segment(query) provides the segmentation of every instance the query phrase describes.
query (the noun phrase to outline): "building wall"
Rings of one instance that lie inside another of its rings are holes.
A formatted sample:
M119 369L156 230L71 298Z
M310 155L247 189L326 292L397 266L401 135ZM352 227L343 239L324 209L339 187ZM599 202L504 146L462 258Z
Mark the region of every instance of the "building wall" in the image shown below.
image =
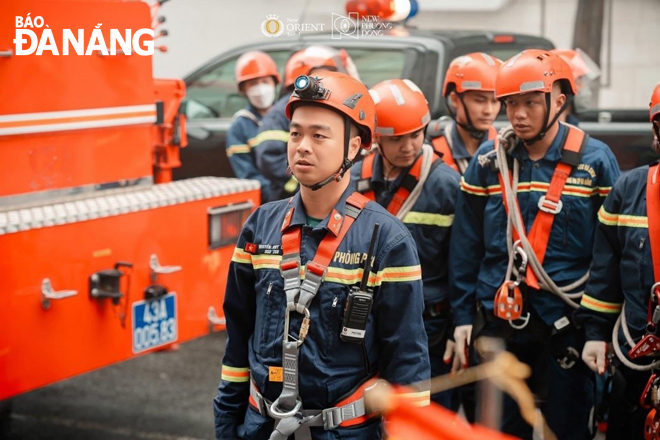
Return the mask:
M236 45L265 39L260 27L267 15L276 14L283 22L300 17L305 8L304 22L322 24L326 30L330 29L332 12L340 13L344 11L344 0L174 0L164 5L161 11L167 18L166 27L171 35L161 40L169 49L167 53L156 53L154 60L155 74L161 76L182 76L190 72L210 58ZM651 90L660 80L660 62L656 41L660 24L660 0L612 0L613 19L611 65L608 70L607 21L604 30L601 65L603 70L600 106L612 108L637 108L647 106ZM420 0L421 12L409 23L420 28L483 29L506 32L519 32L545 36L562 48L572 47L573 29L578 0L506 0L497 2L502 5L498 10L476 11L437 10L442 7L442 1L427 0L430 11L424 9L424 0ZM545 26L542 30L542 6L545 2ZM488 0L482 0L485 8L493 4Z

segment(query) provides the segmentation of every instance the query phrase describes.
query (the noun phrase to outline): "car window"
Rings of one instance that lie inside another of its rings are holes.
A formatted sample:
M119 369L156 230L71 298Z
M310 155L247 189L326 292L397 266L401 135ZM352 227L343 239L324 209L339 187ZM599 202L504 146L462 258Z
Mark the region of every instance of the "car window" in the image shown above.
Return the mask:
M239 92L235 82L235 68L238 55L222 61L204 72L187 85L187 116L189 120L215 118L230 118L239 110L245 107L249 101ZM268 52L278 66L282 76L285 63L291 53L288 49Z
M363 49L353 48L347 48L347 50L357 68L360 78L365 85L370 88L382 81L397 78L402 78L406 63L407 51L394 49L386 50Z

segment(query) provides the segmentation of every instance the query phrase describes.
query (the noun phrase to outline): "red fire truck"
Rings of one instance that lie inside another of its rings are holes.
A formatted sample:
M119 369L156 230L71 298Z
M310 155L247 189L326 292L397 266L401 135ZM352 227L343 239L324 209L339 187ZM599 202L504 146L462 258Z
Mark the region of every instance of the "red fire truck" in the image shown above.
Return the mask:
M258 182L216 177L200 177L171 182L171 170L179 165L179 149L186 146L185 115L181 104L186 90L181 80L153 80L151 55L142 55L154 42L148 30L161 23L152 17L154 7L137 0L30 0L4 2L0 23L0 277L0 401L46 385L209 333L209 326L222 323L221 312L227 271L233 247L245 219L260 202Z

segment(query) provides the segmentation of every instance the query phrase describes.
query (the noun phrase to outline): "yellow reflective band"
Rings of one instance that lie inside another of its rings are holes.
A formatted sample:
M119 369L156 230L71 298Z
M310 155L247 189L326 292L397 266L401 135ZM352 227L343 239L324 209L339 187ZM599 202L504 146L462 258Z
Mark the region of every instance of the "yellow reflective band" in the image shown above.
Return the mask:
M479 196L488 196L488 192L487 188L477 186L466 183L464 176L461 177L460 187L462 191L471 194Z
M288 142L289 138L289 132L281 130L267 130L257 134L253 140L252 146L255 147L266 141L273 141Z
M255 144L256 138L250 138L249 140L248 138L247 144L250 148L254 148Z
M330 282L347 285L352 285L360 282L362 278L363 268L349 269L345 269L334 267L329 267L326 274L325 281ZM376 275L372 273L369 277L375 279Z
M581 305L587 308L598 312L607 313L617 314L621 312L622 308L622 303L614 303L602 301L589 296L584 294L581 300Z
M378 272L373 283L374 286L379 286L385 282L405 282L421 280L421 268L420 264L415 266L399 267L394 267L386 268ZM372 284L371 277L370 278L369 284Z
M418 224L435 226L442 227L449 227L453 224L454 218L454 214L448 215L438 214L419 212L415 212L411 211L406 214L403 219L403 223L412 224Z
M289 193L294 193L298 187L298 183L297 179L293 176L287 182L284 186L285 191Z
M229 158L235 154L241 154L250 153L250 149L249 145L245 144L237 144L239 145L234 145L230 146L226 149L226 153Z
M601 223L607 226L641 228L648 228L648 218L645 216L639 216L615 214L607 212L604 208L602 205L598 213L598 218Z
M255 270L262 269L274 269L279 270L282 256L278 255L253 255L251 259L252 261L253 267Z
M249 368L243 368L233 367L222 365L222 371L221 378L225 381L241 383L239 382L248 382L250 378Z
M595 187L589 187L574 185L565 185L561 195L567 196L582 197L591 197L599 193L599 188ZM518 184L517 193L538 192L547 193L550 184L546 182L531 181L533 182L523 182ZM499 184L493 185L487 187L488 195L494 195L501 194L502 190Z
M251 263L251 255L243 251L244 250L237 247L235 247L233 255L231 261L238 263L249 264Z

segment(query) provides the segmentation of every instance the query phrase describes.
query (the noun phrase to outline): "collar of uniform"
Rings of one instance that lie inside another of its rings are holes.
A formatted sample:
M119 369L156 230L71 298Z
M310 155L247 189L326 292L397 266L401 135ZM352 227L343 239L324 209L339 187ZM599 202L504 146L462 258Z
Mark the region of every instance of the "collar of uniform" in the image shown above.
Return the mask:
M349 184L330 214L323 219L314 229L322 228L337 236L339 232L339 227L336 227L337 224L341 225L345 216L345 206L347 198L356 190ZM287 228L283 229L285 231L294 226L301 226L301 227L307 223L306 213L303 205L300 192L297 192L292 198L291 203L287 205L287 211L293 208L292 218ZM335 217L339 214L339 218Z
M247 110L253 114L257 119L257 120L261 120L262 118L262 116L256 107L255 108L252 104L248 103L247 107L246 105L246 110Z
M409 172L415 162L411 165L403 170L393 181L386 182L384 175L383 158L377 150L376 155L374 162L374 168L371 180L378 183L384 184L386 183L390 185L390 187L398 187L403 179ZM423 152L421 148L415 160L415 161L419 159Z
M471 157L465 146L463 141L459 134L457 124L453 122L450 129L452 152L454 159L470 159Z
M558 162L561 158L561 146L562 141L565 137L567 128L563 124L559 123L559 129L555 138L542 159L551 162ZM523 145L520 141L508 154L509 154L521 160L526 161L530 161L527 149Z
M454 159L471 159L472 156L470 154L467 150L463 141L459 134L457 124L453 121L450 130L452 145L452 151ZM480 145L488 140L488 131L484 132L480 141Z

